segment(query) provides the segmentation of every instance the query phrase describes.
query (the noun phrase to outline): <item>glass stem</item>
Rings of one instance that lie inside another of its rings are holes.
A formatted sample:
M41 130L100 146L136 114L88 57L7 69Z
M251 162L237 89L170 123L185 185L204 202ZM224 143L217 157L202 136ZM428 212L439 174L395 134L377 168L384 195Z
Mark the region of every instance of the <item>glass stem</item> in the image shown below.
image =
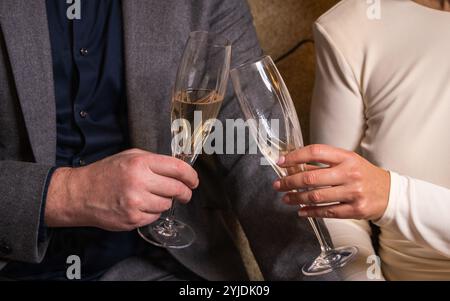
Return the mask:
M323 233L321 224L319 223L319 219L309 217L307 218L312 227L316 237L320 245L321 250L321 254L324 254L333 250L334 249L330 246L325 238ZM300 208L306 207L304 205L300 205ZM312 189L307 189L310 190Z
M172 197L172 203L171 207L168 212L164 220L164 227L168 228L168 229L172 228L174 223L175 209L175 201Z
M321 224L319 223L319 219L315 218L308 217L308 221L309 221L312 227L318 241L320 245L321 250L321 254L324 254L333 250L333 249L328 243L325 238L323 233ZM302 163L300 167L302 171L306 171L306 165ZM301 205L300 207L305 207ZM310 190L312 189L308 189L308 191Z
M320 245L321 251L322 254L326 253L332 250L332 247L330 247L324 236L321 225L320 224L318 219L309 217L308 220L310 223L312 227L318 241Z
M166 216L164 219L164 227L167 229L172 229L173 225L174 225L175 215L175 203L176 199L172 198L172 203L171 207L168 211ZM182 160L192 166L196 158L196 156L192 158L192 157L181 155L172 154L172 156L178 159Z

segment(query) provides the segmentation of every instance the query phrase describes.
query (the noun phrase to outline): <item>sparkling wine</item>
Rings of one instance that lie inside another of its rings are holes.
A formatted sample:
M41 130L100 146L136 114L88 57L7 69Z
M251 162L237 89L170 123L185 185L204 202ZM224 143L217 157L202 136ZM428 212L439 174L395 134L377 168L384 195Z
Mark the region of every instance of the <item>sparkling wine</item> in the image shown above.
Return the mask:
M188 163L193 163L200 152L213 126L220 109L223 99L216 91L210 90L189 90L175 93L172 103L172 111L171 115L172 121L172 135L173 139L172 146L172 154Z
M277 165L280 156L285 155L294 149L293 147L289 148L285 144L281 142L273 143L262 142L258 142L258 147L266 159L279 177L283 177L301 172L306 170L304 163L299 165L287 168L282 168Z

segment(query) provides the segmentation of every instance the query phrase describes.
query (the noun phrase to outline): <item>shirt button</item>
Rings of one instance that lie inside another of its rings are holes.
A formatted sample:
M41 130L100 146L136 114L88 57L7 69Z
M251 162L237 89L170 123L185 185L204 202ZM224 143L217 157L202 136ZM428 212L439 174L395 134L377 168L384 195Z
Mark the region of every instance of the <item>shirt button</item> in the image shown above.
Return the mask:
M4 255L8 255L11 254L12 250L10 246L4 241L2 241L4 240L0 241L0 253Z
M86 162L82 159L79 160L79 165L81 166L85 166L86 164Z
M81 48L80 50L80 54L83 56L87 56L89 52L88 49L84 48Z
M80 113L79 113L82 118L86 118L88 114L86 111L80 111Z

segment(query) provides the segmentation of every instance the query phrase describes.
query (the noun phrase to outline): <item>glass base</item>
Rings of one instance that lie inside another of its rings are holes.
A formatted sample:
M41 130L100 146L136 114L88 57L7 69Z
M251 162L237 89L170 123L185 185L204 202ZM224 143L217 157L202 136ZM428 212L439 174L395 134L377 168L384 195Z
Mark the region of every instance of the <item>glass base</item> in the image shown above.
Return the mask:
M168 221L167 219L162 218L149 225L138 228L138 232L143 239L148 242L156 246L160 247L176 249L180 249L185 248L189 246L194 242L195 238L195 233L191 227L184 223L177 220Z
M325 274L333 271L344 266L351 261L358 252L358 248L353 246L351 247L342 247L330 250L331 251L321 253L314 261L305 264L302 269L303 274L308 276L312 276Z

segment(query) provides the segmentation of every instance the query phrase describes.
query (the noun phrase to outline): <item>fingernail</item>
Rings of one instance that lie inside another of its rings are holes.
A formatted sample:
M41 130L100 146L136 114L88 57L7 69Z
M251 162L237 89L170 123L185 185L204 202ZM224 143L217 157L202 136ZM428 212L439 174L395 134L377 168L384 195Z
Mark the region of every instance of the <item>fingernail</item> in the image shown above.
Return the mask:
M284 203L288 203L289 201L289 195L284 195L282 199L282 200Z
M281 185L281 184L280 180L276 180L273 184L273 188L276 190L280 189Z
M277 162L277 165L282 165L285 161L286 160L285 156L280 156Z
M306 217L307 216L307 212L303 210L299 210L301 211L298 211L298 215L301 217Z

